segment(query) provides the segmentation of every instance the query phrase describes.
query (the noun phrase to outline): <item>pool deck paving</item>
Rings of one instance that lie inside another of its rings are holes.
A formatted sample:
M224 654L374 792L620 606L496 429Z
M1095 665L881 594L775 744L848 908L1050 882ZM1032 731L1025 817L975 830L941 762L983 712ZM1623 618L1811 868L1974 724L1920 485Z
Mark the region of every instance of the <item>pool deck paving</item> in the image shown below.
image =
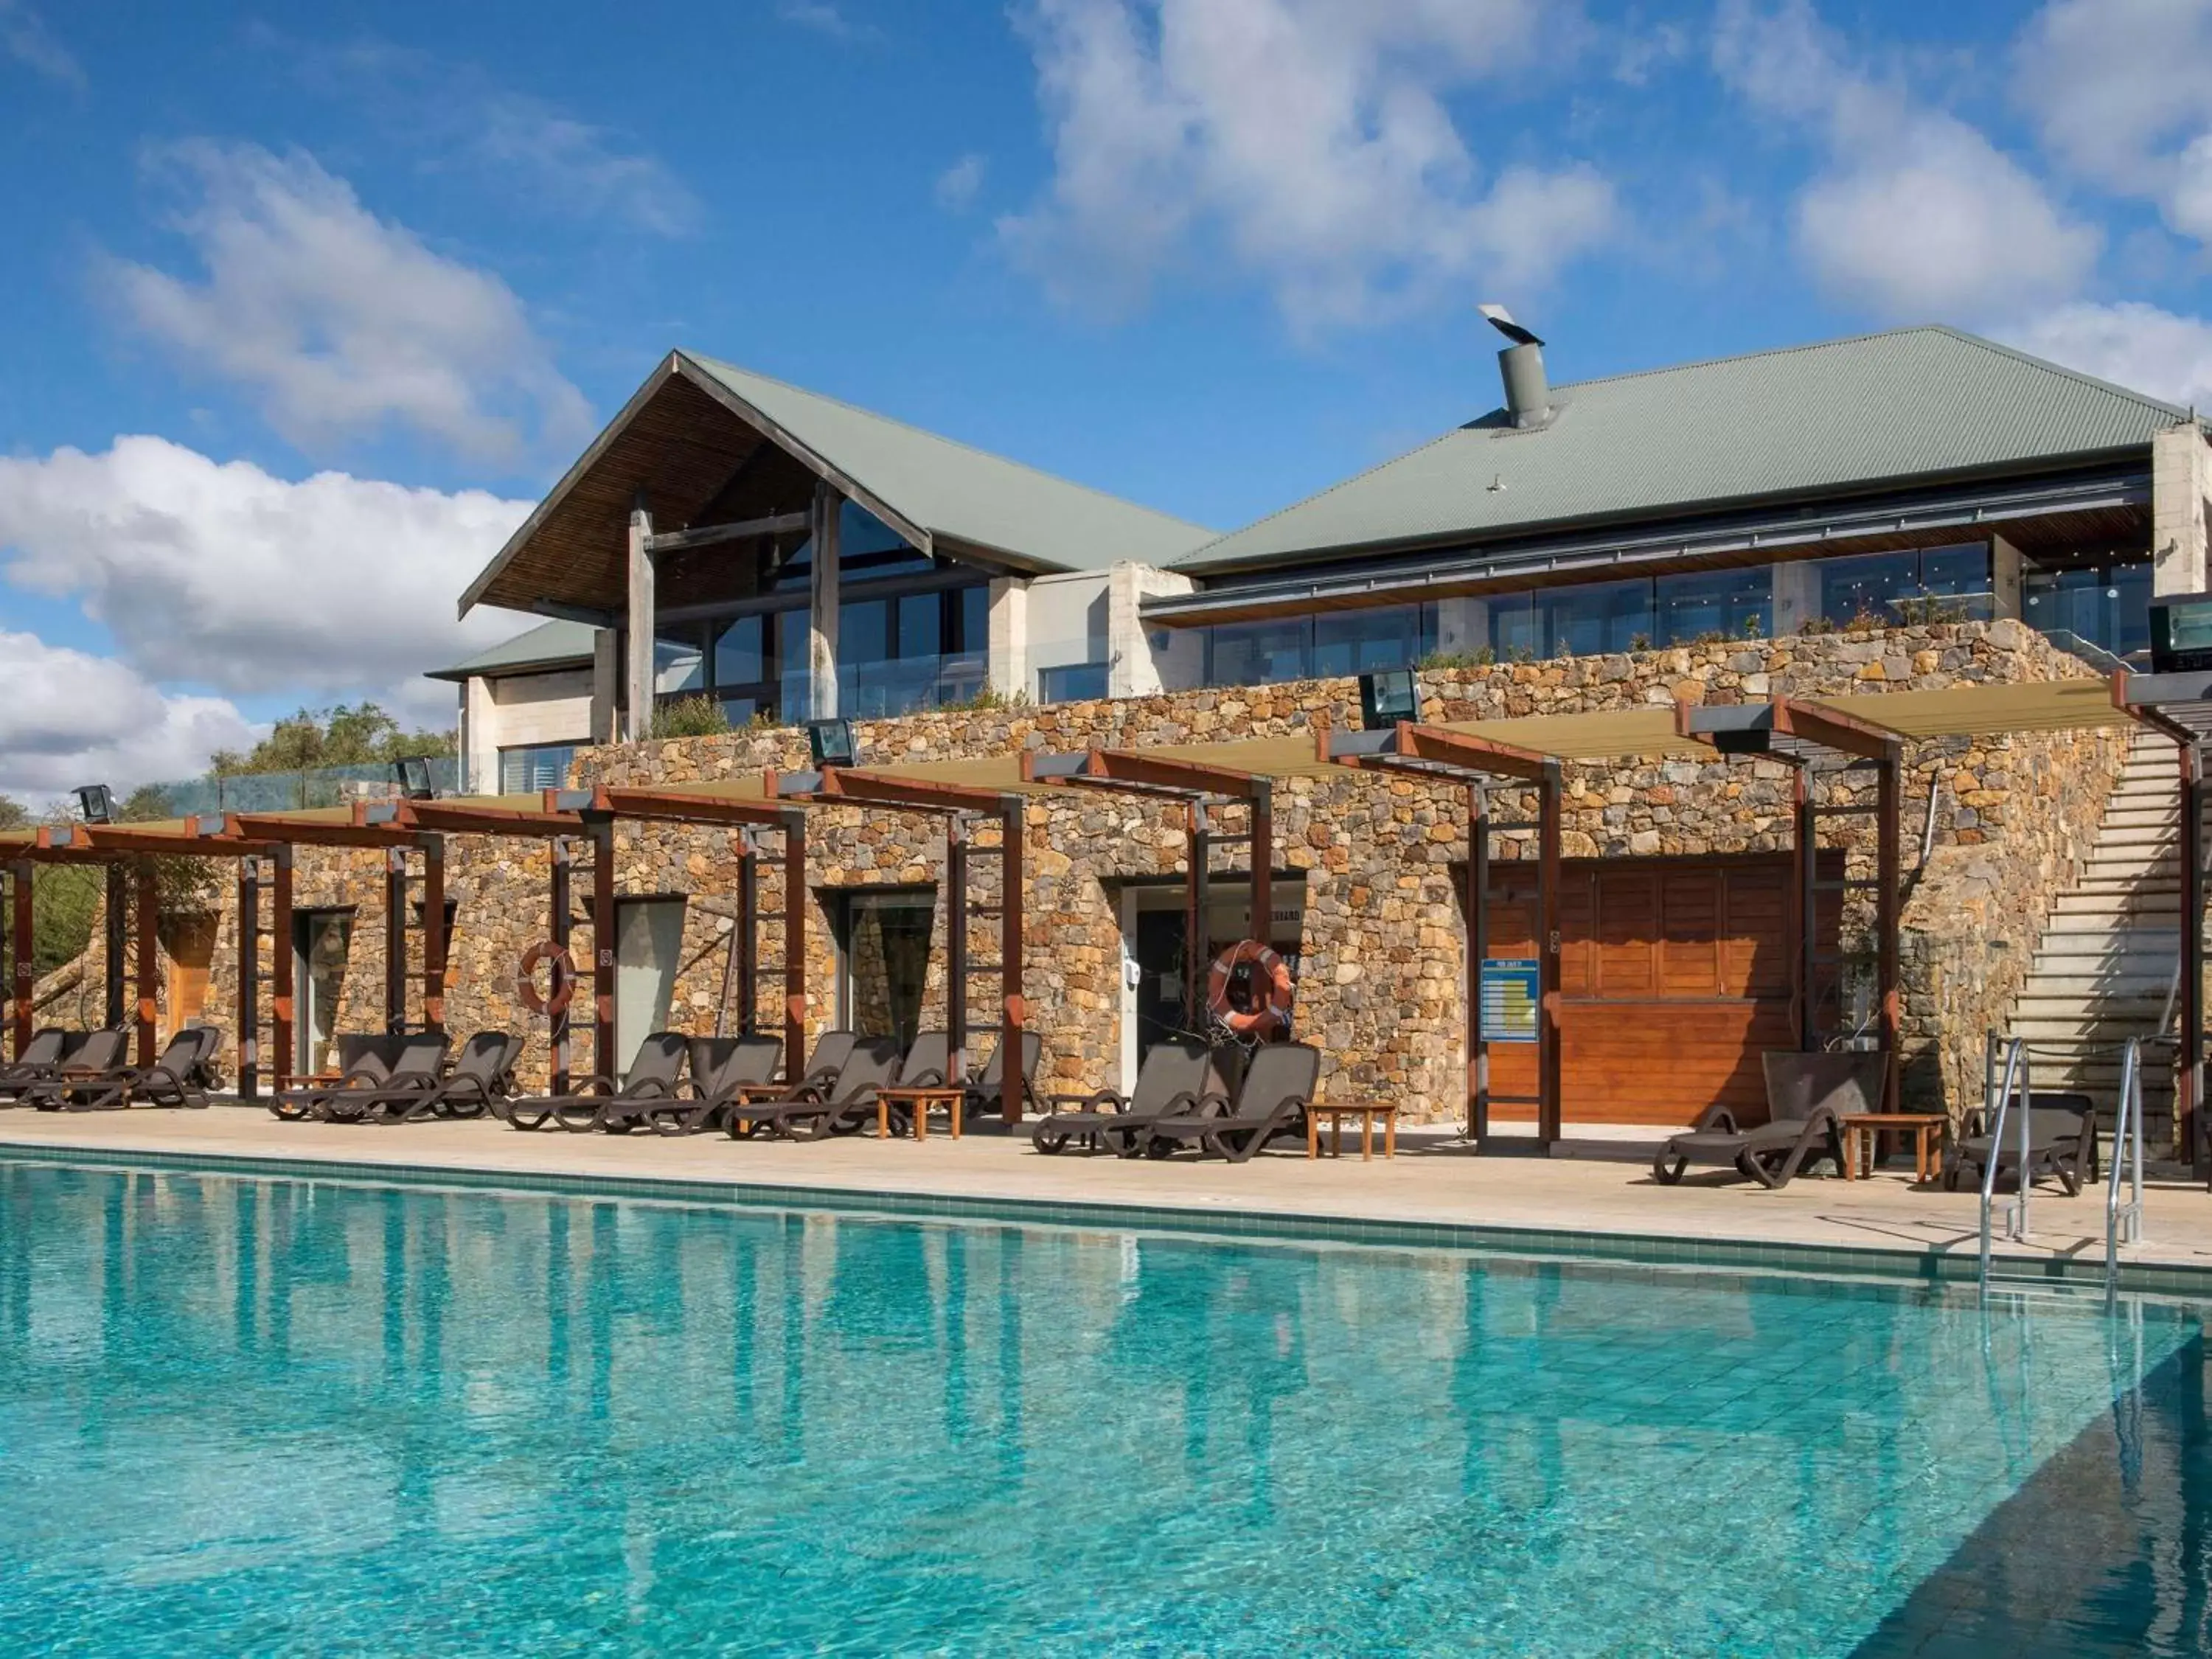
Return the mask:
M1287 1141L1246 1164L1036 1154L1027 1139L995 1133L884 1140L866 1133L819 1141L732 1140L723 1136L522 1134L493 1121L378 1127L277 1122L261 1108L217 1106L206 1110L50 1114L20 1109L0 1111L0 1157L11 1146L56 1153L341 1165L349 1177L374 1176L378 1169L447 1174L495 1184L502 1177L719 1184L909 1203L932 1200L1056 1211L1078 1222L1110 1209L1159 1212L1176 1225L1262 1216L1278 1223L1397 1224L1557 1236L1560 1244L1602 1250L1607 1241L1778 1248L1778 1252L1887 1252L1900 1271L1934 1264L1948 1276L1971 1270L1978 1249L1978 1194L1914 1187L1904 1158L1866 1181L1806 1176L1771 1192L1724 1171L1692 1171L1679 1187L1661 1187L1650 1173L1650 1146L1583 1133L1552 1158L1477 1156L1448 1128L1401 1130L1397 1158L1362 1161L1350 1136L1346 1157L1310 1160ZM2212 1195L2185 1180L2146 1183L2144 1243L2122 1249L2122 1262L2175 1287L2212 1292ZM2034 1190L2027 1243L2001 1246L2008 1268L2103 1272L2106 1200L2101 1182L2069 1199L2053 1183Z

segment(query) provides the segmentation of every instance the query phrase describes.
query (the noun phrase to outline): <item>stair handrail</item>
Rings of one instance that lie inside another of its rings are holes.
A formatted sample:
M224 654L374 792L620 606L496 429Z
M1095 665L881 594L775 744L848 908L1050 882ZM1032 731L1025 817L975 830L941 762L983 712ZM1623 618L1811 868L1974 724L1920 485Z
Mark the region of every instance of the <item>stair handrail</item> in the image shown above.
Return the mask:
M2108 1302L2117 1296L2118 1249L2123 1243L2135 1244L2142 1240L2143 1107L2141 1041L2130 1038L2124 1050L2106 1198L2106 1285ZM2130 1197L2124 1204L2121 1196L2124 1170L2130 1188Z
M2011 1241L2024 1242L2028 1237L2030 1121L2027 1097L2030 1083L2030 1066L2025 1038L2014 1036L2006 1041L2004 1062L1997 1085L1992 1092L1985 1073L1984 1132L1990 1139L1979 1199L1979 1277L1985 1291L1990 1276L1992 1244L1992 1208L2003 1132L2017 1084L2021 1100L2018 1195L2006 1208L2007 1236ZM1989 1038L1993 1048L1998 1039L1993 1032Z

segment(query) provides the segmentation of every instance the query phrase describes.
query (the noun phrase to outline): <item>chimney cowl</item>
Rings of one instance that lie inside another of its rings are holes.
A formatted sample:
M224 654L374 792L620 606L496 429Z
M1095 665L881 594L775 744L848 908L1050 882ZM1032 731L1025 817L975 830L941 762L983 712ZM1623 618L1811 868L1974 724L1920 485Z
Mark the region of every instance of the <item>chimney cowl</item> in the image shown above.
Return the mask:
M1542 355L1543 340L1514 319L1504 306L1486 302L1478 307L1479 313L1511 343L1498 354L1506 414L1516 429L1529 429L1547 424L1552 416L1547 376Z

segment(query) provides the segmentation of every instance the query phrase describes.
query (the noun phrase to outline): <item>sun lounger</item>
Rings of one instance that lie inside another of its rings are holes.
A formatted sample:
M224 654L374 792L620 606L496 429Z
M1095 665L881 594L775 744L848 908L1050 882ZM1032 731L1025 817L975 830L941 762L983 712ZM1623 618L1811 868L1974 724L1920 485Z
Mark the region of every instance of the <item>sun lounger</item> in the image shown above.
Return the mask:
M2094 1184L2098 1177L2095 1106L2089 1096L2071 1092L2033 1092L2029 1095L2027 1181L2054 1176L2069 1197L2078 1194L2085 1180ZM1954 1147L1944 1176L1945 1187L1952 1191L1969 1183L1978 1190L1992 1155L1992 1140L1979 1108L1967 1114L1965 1133ZM2017 1180L2019 1157L2017 1120L2008 1118L2001 1145L1994 1147L1999 1181Z
M26 1085L19 1096L20 1103L46 1109L59 1109L71 1090L98 1088L111 1084L128 1072L125 1059L131 1033L122 1028L91 1031L65 1039L60 1059L46 1075Z
M690 1037L680 1032L661 1031L647 1036L619 1086L611 1079L595 1075L570 1094L524 1098L495 1105L494 1111L518 1130L536 1131L552 1124L572 1133L586 1133L601 1127L614 1133L628 1133L641 1119L625 1109L603 1117L611 1107L629 1108L644 1103L665 1103L672 1108L680 1103L678 1084L687 1059Z
M358 1122L383 1120L389 1103L403 1103L434 1097L442 1085L450 1038L443 1032L419 1032L401 1037L390 1061L388 1074L377 1081L345 1084L326 1091L311 1110L313 1117L330 1122Z
M1274 1138L1304 1134L1304 1112L1316 1093L1321 1056L1317 1048L1301 1043L1264 1044L1251 1055L1235 1100L1218 1094L1203 1097L1194 1112L1162 1116L1145 1132L1145 1151L1151 1156L1165 1156L1190 1144L1233 1162L1247 1161Z
M1048 1114L1031 1128L1032 1144L1042 1153L1057 1154L1075 1139L1094 1151L1102 1146L1123 1153L1139 1149L1141 1133L1164 1115L1194 1111L1201 1098L1227 1093L1213 1049L1195 1038L1173 1038L1156 1043L1144 1056L1134 1086L1127 1096L1105 1089L1089 1095L1055 1095L1047 1100Z
M1808 1164L1827 1159L1839 1174L1843 1168L1841 1116L1879 1109L1888 1058L1878 1052L1829 1053L1770 1052L1763 1056L1770 1114L1767 1123L1741 1128L1734 1114L1723 1105L1709 1108L1690 1131L1671 1137L1655 1158L1654 1176L1662 1184L1676 1184L1691 1164L1729 1166L1770 1189L1784 1187Z
M324 1099L336 1089L378 1086L389 1082L404 1040L388 1034L343 1034L338 1039L339 1075L335 1080L280 1091L269 1103L269 1110L281 1121L297 1121L316 1115Z
M856 1129L874 1110L878 1091L902 1079L902 1062L897 1042L891 1038L857 1038L835 1076L828 1081L804 1085L788 1098L732 1105L725 1117L726 1130L733 1139L744 1138L759 1127L778 1134L789 1134L795 1124L809 1123L814 1137ZM939 1047L939 1081L946 1050Z
M434 1119L471 1119L484 1115L514 1091L514 1069L526 1045L522 1037L495 1031L474 1034L464 1045L450 1072L425 1084L404 1074L428 1048L413 1056L401 1055L392 1078L369 1091L367 1099L340 1093L325 1107L338 1121L393 1125Z
M979 1116L1000 1113L1003 1107L1003 1059L1006 1046L1002 1040L994 1048L990 1058L969 1083L963 1105L963 1116L970 1121ZM1034 1090L1036 1074L1042 1060L1042 1040L1040 1033L1024 1030L1020 1036L1022 1069L1020 1085L1023 1101L1032 1107L1037 1103Z
M690 1039L689 1045L690 1079L672 1102L649 1096L633 1103L609 1101L602 1113L599 1127L611 1127L614 1122L626 1119L667 1134L688 1133L721 1126L722 1115L745 1089L770 1083L781 1062L781 1041L763 1035Z
M43 1028L33 1034L18 1060L0 1066L0 1107L15 1105L33 1085L50 1078L63 1061L73 1036L60 1028Z
M56 1076L33 1085L25 1099L43 1110L120 1109L139 1102L153 1106L206 1109L210 1090L214 1086L213 1060L222 1040L221 1031L208 1026L190 1026L174 1034L155 1064L143 1067L118 1065L104 1075L71 1077L82 1068L66 1064Z

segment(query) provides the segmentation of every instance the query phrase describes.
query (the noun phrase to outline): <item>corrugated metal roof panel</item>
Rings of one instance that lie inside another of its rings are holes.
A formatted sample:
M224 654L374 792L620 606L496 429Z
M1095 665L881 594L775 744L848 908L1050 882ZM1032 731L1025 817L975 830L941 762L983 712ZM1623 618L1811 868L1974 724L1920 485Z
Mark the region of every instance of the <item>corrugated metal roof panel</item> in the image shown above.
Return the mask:
M427 677L456 681L486 674L553 666L592 658L595 630L586 623L556 619L526 630L450 667L428 672Z
M2142 443L2186 416L2179 409L1948 327L1920 327L1555 387L1556 418L1539 430L1514 430L1499 411L1200 549L1179 564L1188 570L1249 567L1358 547L1532 530L1550 524L1667 513L1731 501L2096 455Z
M1214 536L1212 531L822 395L711 359L692 356L690 360L735 395L916 525L952 538L1072 569L1103 569L1119 560L1162 565L1181 558Z

